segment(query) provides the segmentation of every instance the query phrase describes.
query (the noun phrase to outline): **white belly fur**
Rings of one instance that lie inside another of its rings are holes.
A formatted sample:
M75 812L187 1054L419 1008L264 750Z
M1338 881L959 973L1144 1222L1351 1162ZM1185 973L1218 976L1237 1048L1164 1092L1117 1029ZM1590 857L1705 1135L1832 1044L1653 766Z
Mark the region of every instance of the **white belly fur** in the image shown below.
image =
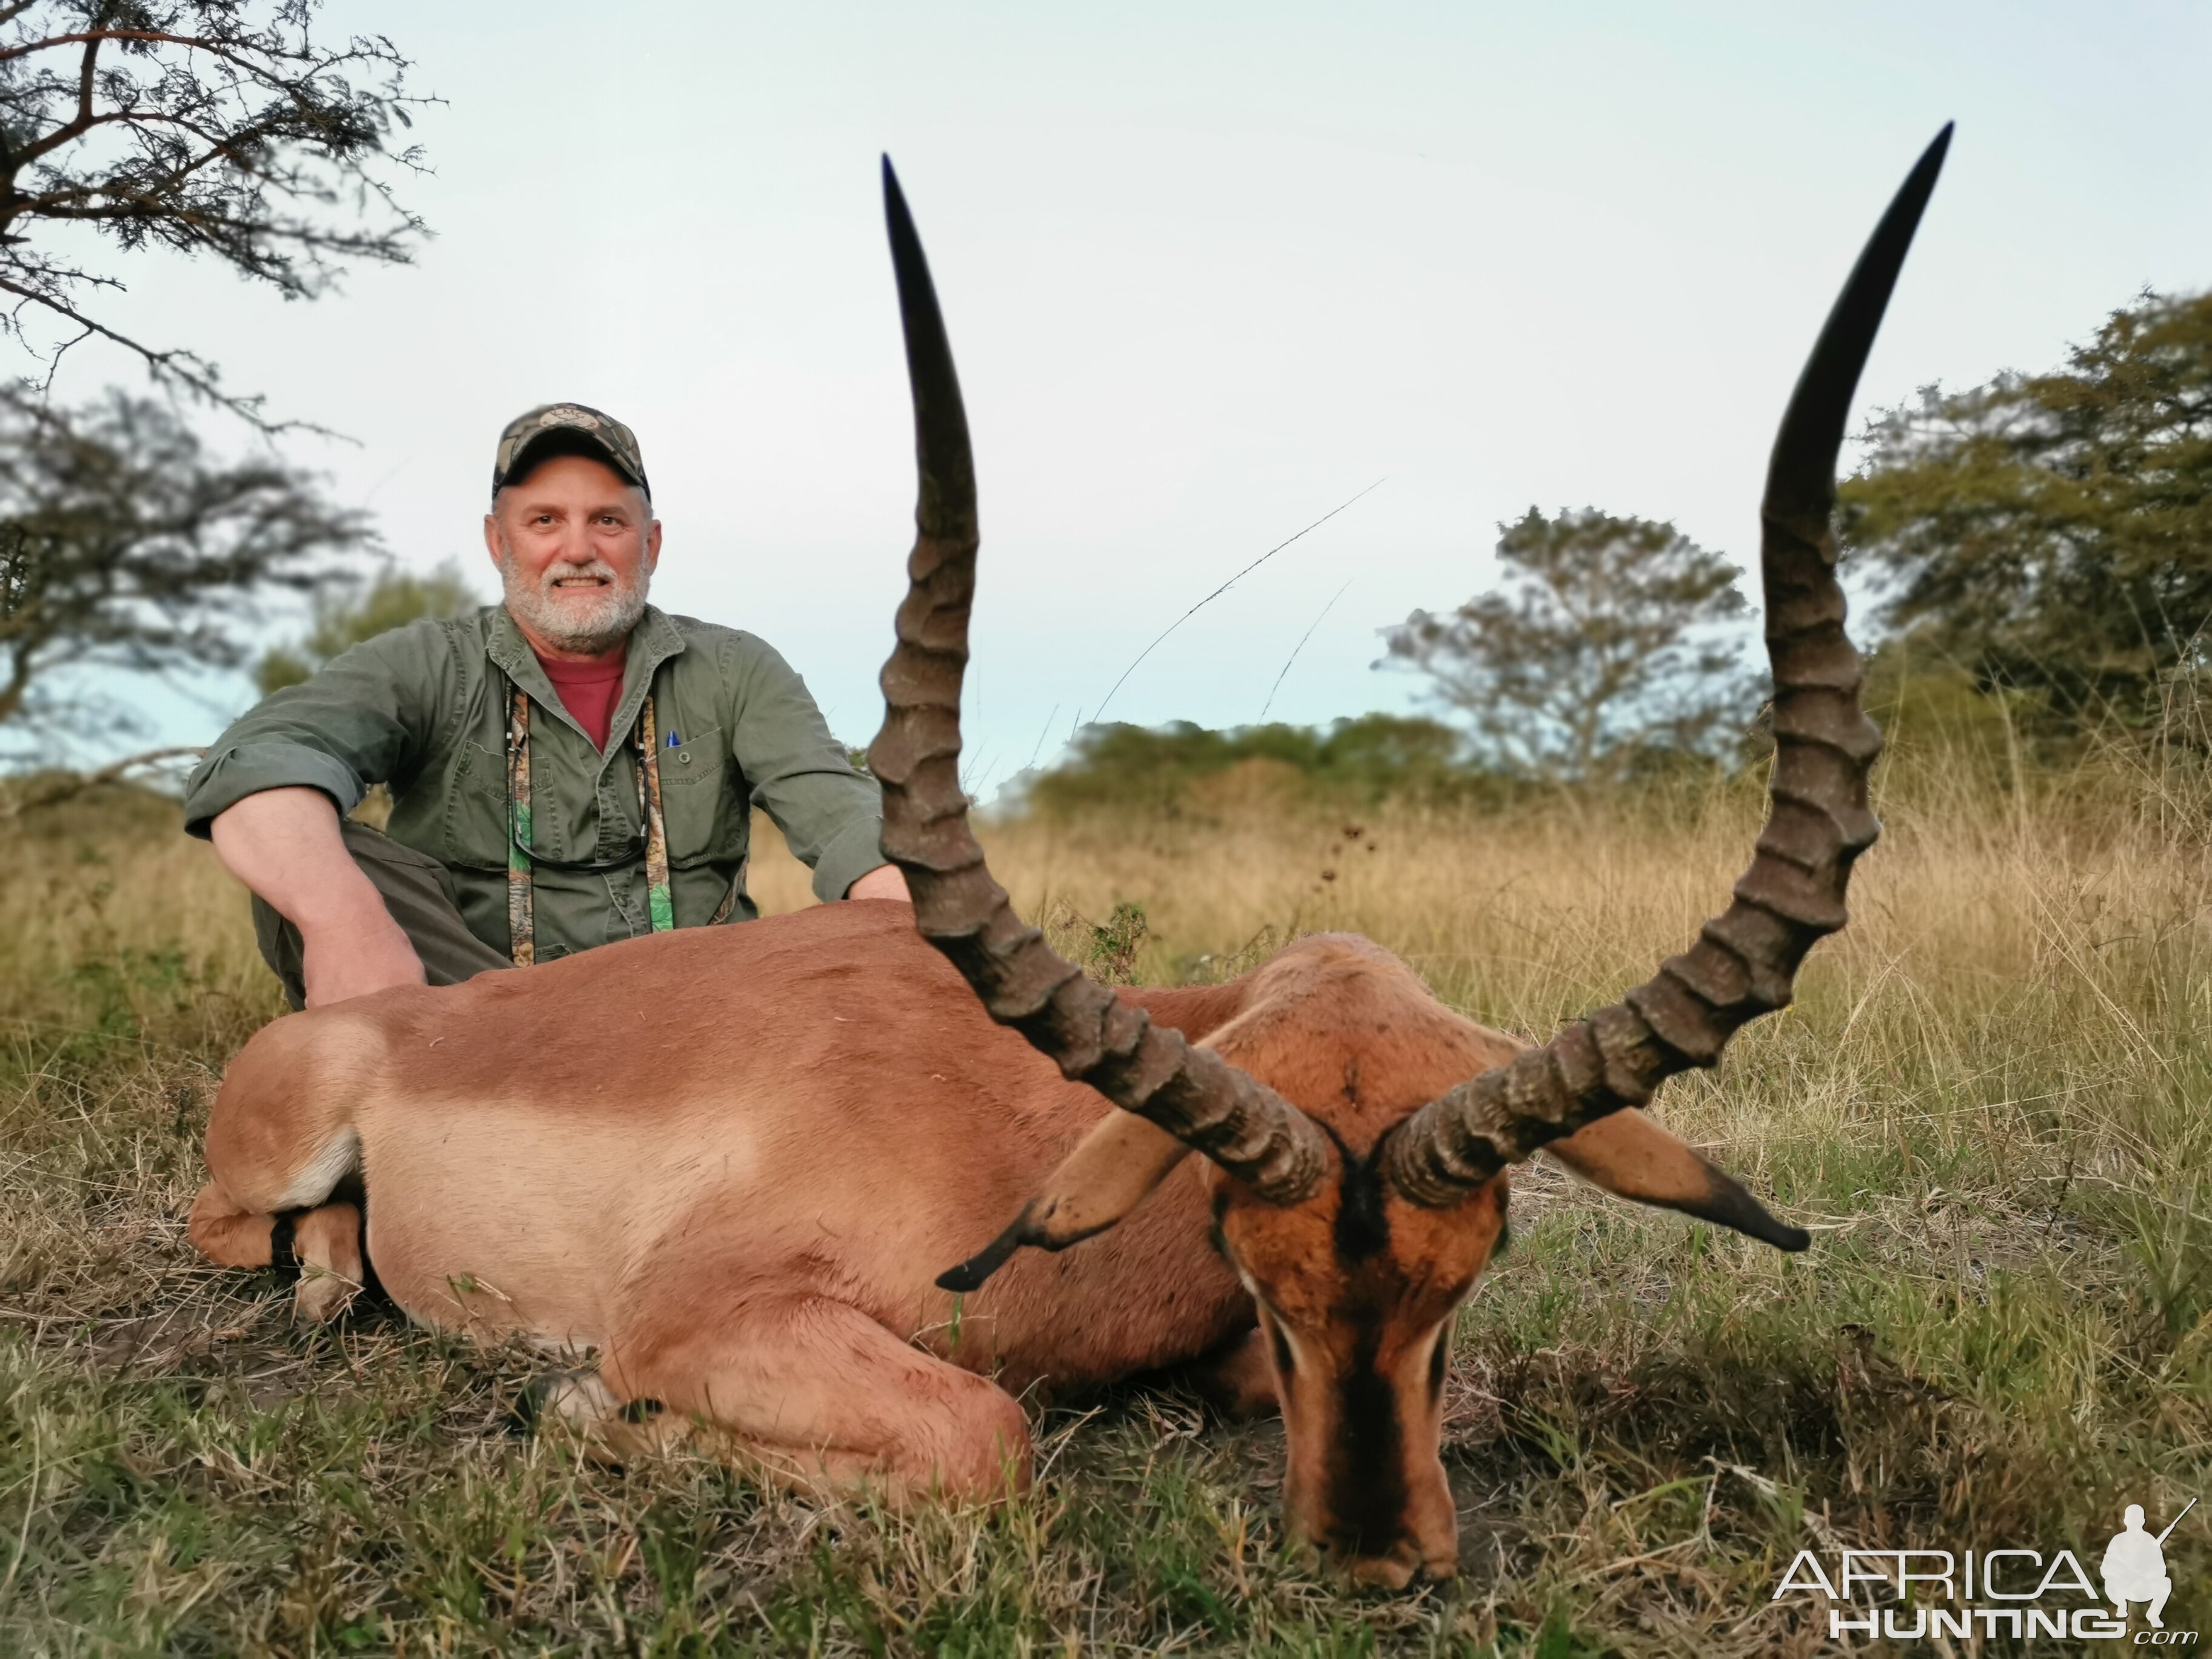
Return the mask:
M520 1102L379 1101L364 1109L369 1256L392 1298L416 1321L495 1339L514 1333L554 1349L604 1348L626 1304L625 1283L661 1237L711 1197L742 1206L762 1175L746 1115L725 1096L708 1109L654 1115L653 1120L545 1108Z

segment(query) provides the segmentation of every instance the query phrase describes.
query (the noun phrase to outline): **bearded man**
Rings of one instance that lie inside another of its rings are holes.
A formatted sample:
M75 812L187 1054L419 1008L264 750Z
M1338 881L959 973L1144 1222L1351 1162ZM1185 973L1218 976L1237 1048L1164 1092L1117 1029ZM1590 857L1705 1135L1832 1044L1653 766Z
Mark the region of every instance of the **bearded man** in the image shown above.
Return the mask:
M258 942L296 1010L405 984L447 984L655 931L749 920L757 914L745 890L750 811L757 804L778 824L823 900L908 897L902 878L881 856L878 793L834 739L803 682L773 648L752 635L661 612L646 601L663 540L636 438L624 424L578 404L536 408L508 424L497 445L484 542L503 583L503 603L461 617L414 623L346 651L306 683L275 693L225 731L189 781L185 823L252 892ZM388 784L394 804L384 834L346 817L375 782Z

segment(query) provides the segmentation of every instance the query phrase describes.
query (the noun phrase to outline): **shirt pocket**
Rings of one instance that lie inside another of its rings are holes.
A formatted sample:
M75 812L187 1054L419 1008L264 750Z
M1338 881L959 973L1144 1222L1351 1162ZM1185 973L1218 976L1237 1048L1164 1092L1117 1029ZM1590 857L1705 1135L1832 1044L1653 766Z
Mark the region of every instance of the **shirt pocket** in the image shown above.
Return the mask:
M682 866L725 861L742 854L744 819L732 809L729 784L733 775L719 726L689 737L674 747L663 747L657 758L671 865Z
M506 757L465 739L458 747L447 779L440 857L449 865L477 870L503 870L507 865L507 785Z

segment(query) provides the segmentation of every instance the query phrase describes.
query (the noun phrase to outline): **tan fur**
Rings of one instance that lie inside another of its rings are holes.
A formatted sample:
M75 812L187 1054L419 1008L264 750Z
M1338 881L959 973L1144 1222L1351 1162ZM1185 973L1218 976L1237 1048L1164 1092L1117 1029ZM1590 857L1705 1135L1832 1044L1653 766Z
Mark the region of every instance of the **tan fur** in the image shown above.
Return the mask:
M1706 1199L1717 1171L1698 1155L1661 1128L1640 1110L1627 1109L1612 1115L1545 1148L1547 1153L1594 1185L1611 1194L1643 1203L1692 1210Z
M1027 1206L1026 1220L1036 1236L1029 1242L1057 1249L1083 1240L1121 1221L1191 1153L1186 1145L1145 1119L1117 1111L1104 1117L1053 1172L1042 1192Z
M347 1308L363 1286L365 1273L359 1243L362 1219L359 1210L349 1203L321 1204L301 1216L295 1224L295 1249L302 1268L295 1298L295 1315L303 1320L318 1322L336 1317Z
M1205 1358L1225 1394L1249 1407L1279 1392L1291 1423L1292 1521L1326 1543L1346 1475L1326 1463L1334 1407L1302 1376L1278 1376L1252 1331L1254 1299L1208 1242L1208 1206L1224 1187L1222 1230L1244 1276L1268 1287L1267 1320L1316 1352L1340 1339L1330 1309L1371 1304L1388 1328L1378 1362L1404 1399L1403 1464L1416 1524L1370 1573L1449 1570L1449 1500L1435 1461L1437 1412L1424 1370L1449 1313L1479 1273L1504 1217L1502 1180L1443 1213L1390 1201L1391 1250L1354 1272L1331 1256L1334 1190L1292 1212L1265 1206L1142 1121L1116 1113L991 1020L899 903L858 902L640 940L453 988L398 990L277 1021L251 1041L229 1069L207 1133L210 1184L192 1212L191 1239L218 1262L264 1265L274 1210L283 1201L313 1201L295 1237L330 1289L301 1297L302 1312L331 1311L363 1278L349 1204L320 1202L349 1174L367 1190L367 1253L388 1292L416 1320L490 1338L516 1333L586 1364L551 1409L623 1456L685 1438L798 1484L873 1480L896 1494L984 1498L1026 1484L1030 1443L1018 1395L1087 1387ZM1360 1152L1427 1098L1519 1046L1443 1009L1396 959L1362 939L1304 939L1232 986L1125 994L1260 1078ZM977 1293L956 1300L932 1284L1042 1191L1098 1237L1062 1253L1022 1250ZM338 1169L332 1148L355 1146L358 1168Z

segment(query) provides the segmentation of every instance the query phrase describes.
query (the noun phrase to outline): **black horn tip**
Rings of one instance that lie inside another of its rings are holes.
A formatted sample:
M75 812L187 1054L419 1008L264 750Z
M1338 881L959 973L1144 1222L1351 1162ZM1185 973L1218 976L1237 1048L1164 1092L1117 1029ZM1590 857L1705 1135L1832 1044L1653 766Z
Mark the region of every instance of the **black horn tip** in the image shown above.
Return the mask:
M888 153L881 157L881 181L887 218L893 228L895 237L902 229L908 237L914 236L911 216L896 173Z
M1899 192L1895 204L1911 216L1904 228L1904 234L1908 242L1941 173L1955 131L1955 122L1947 121L1920 155Z
M885 216L902 295L919 273L921 281L927 283L927 267L921 249L919 235L909 207L888 154L882 158L882 182Z
M1834 469L1856 386L1908 250L1936 183L1955 125L1948 122L1923 151L1889 204L1844 285L1790 401L1770 465L1766 506L1771 515L1810 514L1824 520L1832 508Z

